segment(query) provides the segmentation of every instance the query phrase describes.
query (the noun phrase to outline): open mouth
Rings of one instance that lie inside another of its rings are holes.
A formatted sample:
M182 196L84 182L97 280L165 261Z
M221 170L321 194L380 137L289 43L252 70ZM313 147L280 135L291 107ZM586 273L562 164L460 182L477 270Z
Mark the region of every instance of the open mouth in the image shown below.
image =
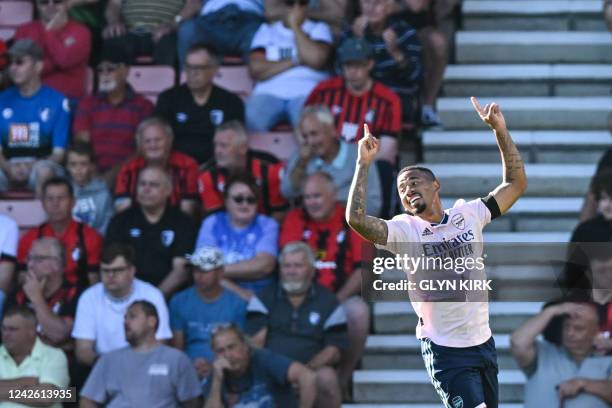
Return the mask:
M423 197L420 194L416 193L410 198L409 202L411 206L415 206L417 201Z

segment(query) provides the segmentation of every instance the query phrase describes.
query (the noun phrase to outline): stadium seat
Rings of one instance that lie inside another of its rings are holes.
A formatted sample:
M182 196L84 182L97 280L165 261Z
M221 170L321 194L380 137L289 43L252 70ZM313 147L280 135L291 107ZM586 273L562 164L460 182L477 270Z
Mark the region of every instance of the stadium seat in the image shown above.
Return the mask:
M0 27L0 40L7 42L11 40L12 39L14 35L16 30L14 28L4 27Z
M173 86L175 82L175 72L173 68L168 66L132 66L129 73L128 82L131 84L135 91L142 94L155 103L159 94L163 91Z
M249 146L253 149L269 153L284 161L288 159L298 148L297 140L292 132L265 132L261 133L249 133Z
M32 20L33 18L33 4L29 1L9 1L5 0L0 2L0 26L7 27L17 27Z
M14 219L19 226L20 232L23 232L45 221L46 217L40 200L36 199L2 199L0 202L0 214L4 214Z
M249 74L247 66L241 65L243 66L222 66L218 72L214 79L215 84L239 95L244 101L248 98L253 88L253 81Z

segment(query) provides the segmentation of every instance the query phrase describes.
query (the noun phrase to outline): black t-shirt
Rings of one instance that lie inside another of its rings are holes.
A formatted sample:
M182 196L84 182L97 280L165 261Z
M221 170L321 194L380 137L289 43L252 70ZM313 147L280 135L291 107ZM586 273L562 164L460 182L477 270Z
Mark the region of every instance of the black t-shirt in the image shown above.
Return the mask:
M598 163L596 174L597 174L603 171L608 170L612 168L612 148L609 148L604 154Z
M196 104L186 84L164 91L158 98L154 114L167 120L172 126L174 133L174 149L189 155L195 159L201 164L207 161L213 157L213 139L215 127L232 120L244 121L244 104L239 96L217 86L213 86L209 99L205 105L201 106Z
M187 254L193 252L197 231L191 219L177 208L168 207L159 221L153 225L148 222L139 206L134 206L114 216L109 224L105 240L106 245L115 242L130 243L136 252L135 260L136 272L137 277L156 286L160 284L172 269L172 260L176 257L183 257Z

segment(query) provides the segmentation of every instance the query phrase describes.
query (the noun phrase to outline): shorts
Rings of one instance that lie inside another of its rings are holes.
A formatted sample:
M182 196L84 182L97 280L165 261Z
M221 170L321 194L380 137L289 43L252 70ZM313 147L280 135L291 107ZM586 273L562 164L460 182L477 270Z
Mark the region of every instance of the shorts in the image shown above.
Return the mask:
M468 408L483 407L485 403L487 408L498 408L498 381L497 376L498 372L497 357L494 340L492 336L487 342L476 346L461 348L448 347L437 345L427 338L421 340L421 350L427 371L436 391L442 400L445 408Z

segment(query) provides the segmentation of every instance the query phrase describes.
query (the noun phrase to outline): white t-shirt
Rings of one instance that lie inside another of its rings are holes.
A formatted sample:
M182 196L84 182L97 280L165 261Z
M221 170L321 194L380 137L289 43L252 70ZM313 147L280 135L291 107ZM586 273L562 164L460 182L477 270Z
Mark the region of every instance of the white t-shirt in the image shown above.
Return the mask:
M466 203L464 200L459 200L454 207L445 211L445 216L440 224L432 224L417 217L405 214L397 215L391 220L386 221L388 229L388 240L386 245L375 245L381 249L385 249L395 254L404 255L411 243L413 248L419 245L425 252L426 243L459 242L470 245L474 252L470 257L482 257L483 228L491 221L491 213L480 198ZM424 302L412 301L412 306L420 319L417 325L416 334L418 338L429 338L436 344L449 347L470 347L484 343L492 336L489 324L488 301L444 302ZM450 277L457 276L454 271L449 271Z
M133 302L139 300L146 300L155 305L159 316L159 325L156 336L157 340L169 339L173 337L169 324L169 313L162 293L154 286L138 279L134 279L132 295L122 302L114 302L105 292L103 283L98 283L86 290L79 299L72 335L75 339L95 340L97 353L102 354L128 346L125 336L124 325L124 316L129 305Z
M267 94L284 99L290 99L303 96L308 96L317 84L328 77L327 72L315 70L305 65L300 65L279 73L266 80L258 82L253 90L253 94ZM283 25L282 20L272 23L262 24L254 36L251 46L251 50L264 49L268 61L280 61L286 59L298 59L298 50L293 31ZM326 23L307 20L301 25L303 30L311 40L323 42L331 45L333 41L332 32Z
M212 13L221 9L226 6L231 5L236 5L241 11L253 13L262 16L264 15L264 7L263 0L207 0L202 7L200 14L205 15Z
M19 233L17 223L11 218L0 213L0 259L14 259L16 258Z

